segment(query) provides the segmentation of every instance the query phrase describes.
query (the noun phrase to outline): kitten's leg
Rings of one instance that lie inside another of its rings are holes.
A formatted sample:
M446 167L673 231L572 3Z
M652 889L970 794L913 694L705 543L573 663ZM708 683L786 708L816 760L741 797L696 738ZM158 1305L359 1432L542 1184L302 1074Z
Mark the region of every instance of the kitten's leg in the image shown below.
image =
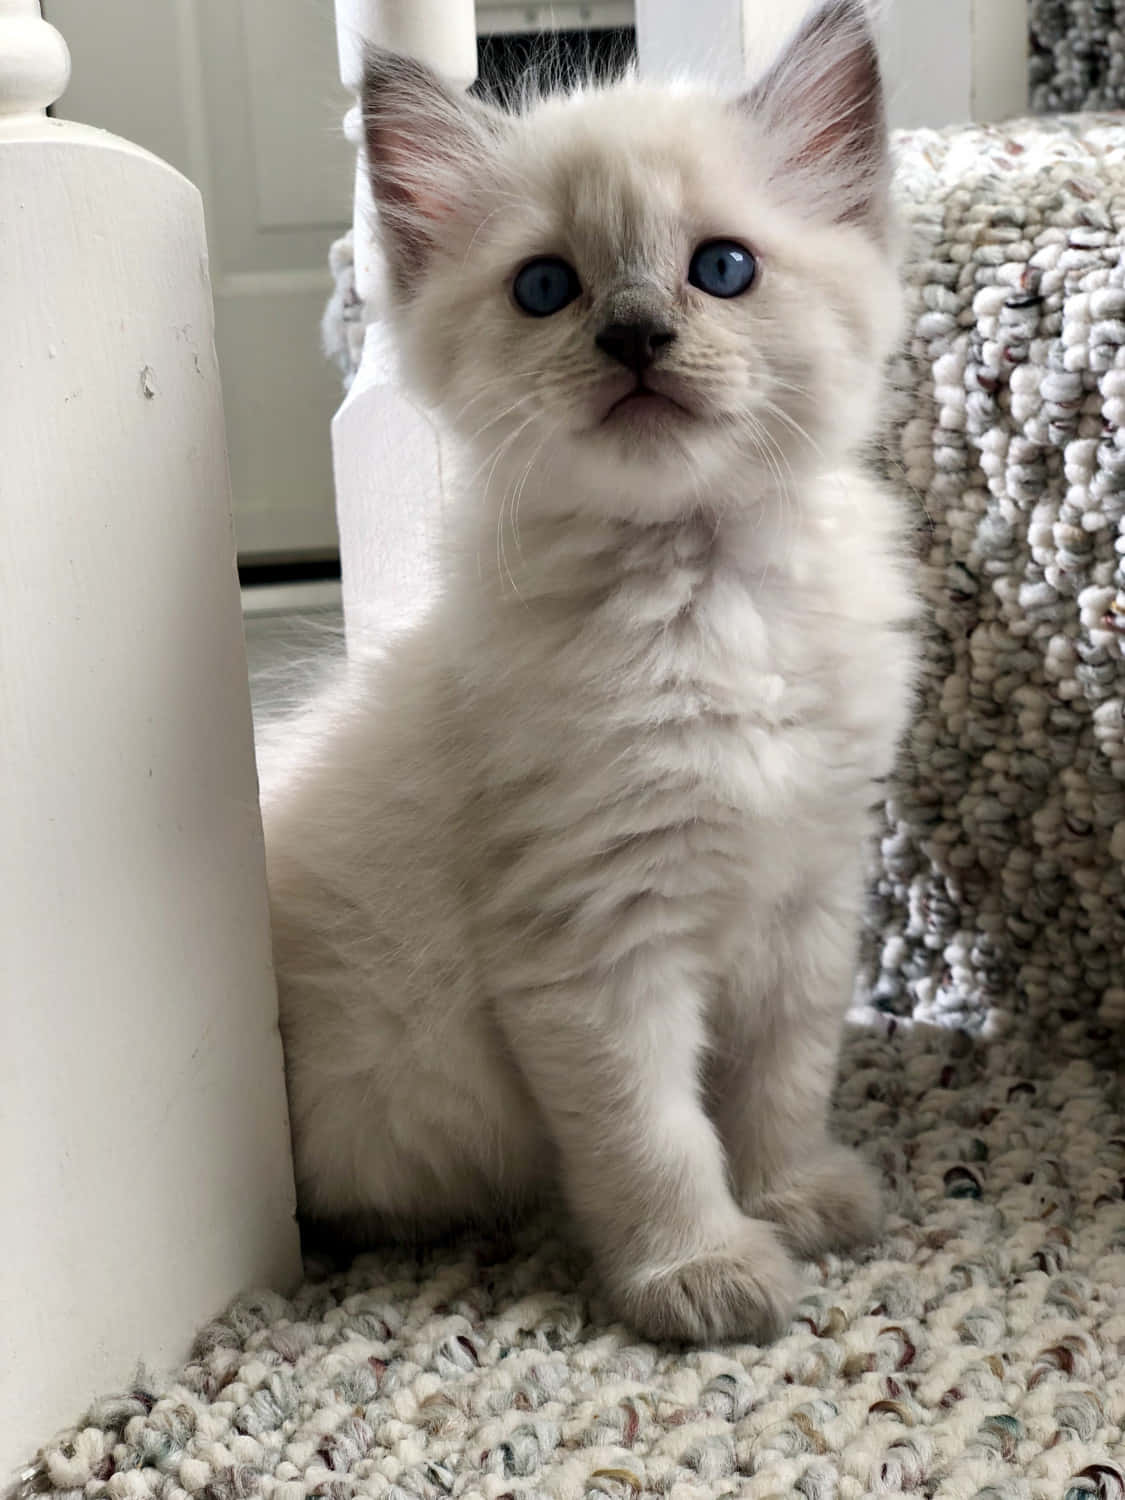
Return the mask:
M698 1071L704 1035L700 1001L692 986L634 958L606 977L583 984L527 989L500 1002L502 1024L559 1147L569 1201L598 1260L611 1295L630 1323L649 1336L700 1341L739 1337L767 1341L785 1328L799 1289L796 1274L771 1225L743 1216L731 1196L721 1144L701 1104Z
M884 1209L874 1173L856 1152L832 1140L828 1132L828 1107L836 1073L844 1016L854 980L855 924L852 912L824 906L807 909L787 933L778 967L748 962L734 980L720 1024L713 1090L714 1114L727 1152L737 1199L747 1212L775 1221L790 1249L810 1258L829 1249L848 1250L878 1238Z

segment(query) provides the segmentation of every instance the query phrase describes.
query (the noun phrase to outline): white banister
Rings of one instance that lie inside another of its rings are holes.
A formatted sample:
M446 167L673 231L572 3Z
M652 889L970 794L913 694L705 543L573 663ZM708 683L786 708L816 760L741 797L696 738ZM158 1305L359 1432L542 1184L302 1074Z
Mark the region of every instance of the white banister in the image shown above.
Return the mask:
M940 6L909 0L896 0L885 16L883 44L890 124L904 128L1005 120L1027 112L1029 96L1029 35L1028 0L943 0Z
M436 584L435 553L443 516L441 441L429 417L398 385L393 350L378 319L383 295L383 265L376 238L375 211L370 197L358 103L346 115L345 130L357 153L353 235L357 292L374 320L368 326L360 369L332 425L337 514L341 554L345 623L350 644L379 641L410 622L427 603ZM335 0L341 81L357 97L360 89L364 45L374 43L421 58L460 86L467 87L476 76L476 39L473 0Z
M890 125L904 128L1006 119L1026 111L1028 99L1028 0L945 0L939 5L916 0L872 0L872 10L880 15ZM759 71L816 0L778 0L767 8L757 0L693 0L690 8L680 0L635 0L639 67L648 77L697 70L728 84Z
M767 7L753 0L693 0L688 8L679 0L635 0L635 20L639 71L650 77L697 74L725 85L735 85L767 62L778 45L806 10L805 0L777 0Z
M24 115L40 117L65 91L69 79L70 63L65 41L56 29L43 20L38 5L27 0L0 0L0 118Z
M126 1385L141 1359L152 1369L180 1361L197 1326L246 1285L290 1283L299 1266L246 674L202 213L198 192L166 164L112 135L44 117L67 82L66 47L32 0L0 0L0 1030L0 1482L60 1425L78 1419L92 1396Z

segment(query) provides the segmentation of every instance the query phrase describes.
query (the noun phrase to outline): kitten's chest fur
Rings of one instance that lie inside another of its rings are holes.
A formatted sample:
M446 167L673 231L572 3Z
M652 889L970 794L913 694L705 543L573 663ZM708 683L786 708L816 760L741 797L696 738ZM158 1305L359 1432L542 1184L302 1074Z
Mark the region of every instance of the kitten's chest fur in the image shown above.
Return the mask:
M830 539L813 530L765 564L704 519L564 542L561 556L546 557L522 603L510 604L506 673L493 687L478 679L477 724L483 746L480 809L488 910L511 928L574 936L592 925L603 943L610 928L646 930L657 911L698 937L713 937L751 905L760 911L791 899L805 882L810 860L853 862L863 830L868 782L880 773L897 726L897 693L872 679L889 622L850 611L846 578L835 562Z

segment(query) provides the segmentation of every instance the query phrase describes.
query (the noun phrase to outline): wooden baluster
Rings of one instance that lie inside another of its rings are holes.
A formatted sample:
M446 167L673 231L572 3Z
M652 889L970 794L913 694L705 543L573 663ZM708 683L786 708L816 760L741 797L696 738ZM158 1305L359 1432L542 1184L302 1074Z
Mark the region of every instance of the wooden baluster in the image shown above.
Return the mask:
M0 120L11 121L20 118L33 122L42 120L46 111L65 91L70 75L70 61L65 42L57 30L43 20L37 0L0 0Z
M332 434L345 618L349 643L382 641L414 620L432 596L436 583L436 548L443 522L441 439L428 415L399 386L394 351L378 314L383 295L384 268L377 242L358 104L345 117L345 131L358 151L353 234L357 292L375 316L367 329L359 372L334 420ZM476 42L473 0L411 0L409 5L391 0L335 0L341 80L354 95L361 89L363 48L370 42L419 57L465 88L476 76Z
M246 1285L290 1283L299 1265L224 432L201 206L197 190L164 162L106 133L44 117L68 82L67 48L32 0L0 0L0 955L0 1199L7 1236L0 1262L0 1481L60 1425L78 1420L93 1394L126 1388L139 1359L156 1370L184 1358L196 1328Z
M1005 120L1027 112L1029 93L1028 47L1029 29L1027 0L943 0L941 7L900 0L886 12L883 43L890 124L907 128Z
M679 0L635 0L635 18L639 71L649 77L695 74L732 87L763 64L804 13L806 0L782 0L769 6L747 0L695 0L687 7Z

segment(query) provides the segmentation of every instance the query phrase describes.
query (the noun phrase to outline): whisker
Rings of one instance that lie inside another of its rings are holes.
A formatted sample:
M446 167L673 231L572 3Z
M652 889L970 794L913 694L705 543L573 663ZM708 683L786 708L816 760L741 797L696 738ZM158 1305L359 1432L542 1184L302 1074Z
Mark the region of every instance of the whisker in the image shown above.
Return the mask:
M765 408L770 414L783 422L807 443L814 453L819 457L824 457L822 449L802 425L783 409L767 399L764 403Z
M510 495L507 508L510 516L513 539L522 560L522 550L520 542L518 511L529 478L535 465L547 444L554 436L562 425L561 417L542 434Z
M535 420L536 414L532 413L498 445L492 457L492 464L483 490L482 499L483 507L487 510L489 492L499 464L506 454L526 429ZM519 590L507 559L503 537L503 522L505 502L502 502L498 509L495 535L498 573L502 582L506 579L516 596L520 597Z

